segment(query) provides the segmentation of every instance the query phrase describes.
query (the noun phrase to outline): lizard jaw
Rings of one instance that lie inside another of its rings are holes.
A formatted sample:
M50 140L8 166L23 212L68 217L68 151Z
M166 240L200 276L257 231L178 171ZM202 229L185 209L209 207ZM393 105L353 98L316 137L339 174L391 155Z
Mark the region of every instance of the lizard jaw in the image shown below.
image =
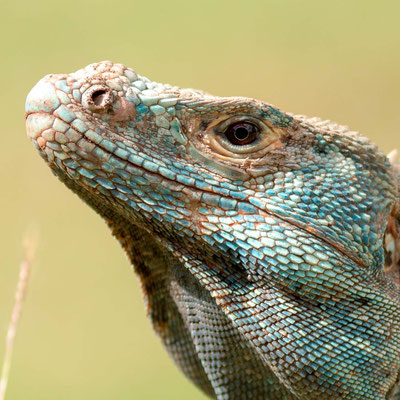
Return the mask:
M106 146L102 145L103 141L96 142L95 137L89 135L90 129L86 132L80 132L75 126L71 124L71 120L62 116L64 115L58 110L63 107L57 93L54 83L60 79L64 79L65 75L56 75L52 74L45 77L37 83L28 95L26 102L26 112L25 116L28 135L37 146L50 164L54 162L54 151L51 144L48 147L48 142L61 137L65 136L65 132L61 132L56 129L56 122L61 122L81 138L73 141L79 142L83 139L92 146L98 146L109 157L113 156L122 162L126 162L136 169L140 170L151 175L156 175L167 181L170 188L177 191L185 187L185 194L190 198L198 200L202 195L202 193L208 193L236 200L240 200L227 196L223 196L210 190L200 188L179 182L169 176L149 170L144 164L135 163L128 159L122 159L114 152L109 150ZM311 225L304 223L269 209L267 201L265 205L253 204L260 212L274 217L294 226L323 241L362 267L366 267L367 263L359 256L346 249L346 246L325 236ZM85 152L89 160L95 159L84 147L79 150ZM63 155L59 151L57 157L61 157L70 158L67 154ZM74 146L79 148L78 143ZM125 112L125 108L123 106L122 110ZM74 109L71 106L70 112ZM59 164L53 167L58 168ZM52 114L56 112L57 115Z

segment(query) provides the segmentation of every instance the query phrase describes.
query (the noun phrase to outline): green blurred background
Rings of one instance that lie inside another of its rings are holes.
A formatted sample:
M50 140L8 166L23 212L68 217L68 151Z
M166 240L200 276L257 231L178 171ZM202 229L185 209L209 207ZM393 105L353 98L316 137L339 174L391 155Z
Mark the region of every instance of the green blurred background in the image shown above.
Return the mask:
M34 225L40 228L40 242L26 304L18 334L9 384L8 400L33 399L205 399L203 395L182 376L165 353L146 319L138 284L121 249L99 217L55 179L26 138L23 115L24 100L31 87L45 74L74 71L89 63L106 59L123 63L153 80L202 89L217 95L237 95L253 97L275 104L287 111L330 119L347 125L373 139L386 152L399 145L400 121L399 105L400 35L400 5L399 1L320 1L272 0L134 1L74 0L56 1L0 0L0 81L0 142L0 228L1 269L0 282L0 361L4 352L3 342L12 305L22 248L22 238L28 227Z

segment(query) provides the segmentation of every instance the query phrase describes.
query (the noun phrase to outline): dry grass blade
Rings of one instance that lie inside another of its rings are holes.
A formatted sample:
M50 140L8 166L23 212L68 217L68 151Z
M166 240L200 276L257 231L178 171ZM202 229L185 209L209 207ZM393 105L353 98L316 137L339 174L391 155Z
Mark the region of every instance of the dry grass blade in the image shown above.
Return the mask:
M4 400L5 397L13 350L16 333L23 305L23 303L27 290L30 272L31 272L32 264L37 245L37 235L29 235L24 242L24 257L21 264L17 289L15 295L15 299L10 321L7 332L5 353L0 381L0 400Z

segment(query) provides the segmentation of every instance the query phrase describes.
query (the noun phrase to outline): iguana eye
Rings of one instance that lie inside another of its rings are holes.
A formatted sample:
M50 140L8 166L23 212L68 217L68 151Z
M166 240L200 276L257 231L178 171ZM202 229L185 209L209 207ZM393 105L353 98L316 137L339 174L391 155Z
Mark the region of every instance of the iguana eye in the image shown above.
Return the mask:
M249 144L253 142L257 139L259 132L258 127L253 124L246 122L237 122L239 123L234 123L228 126L228 127L224 133L228 141L233 144L241 146Z
M209 147L213 152L222 156L237 159L246 158L258 158L263 157L269 146L278 145L280 135L278 131L270 127L263 121L248 115L234 116L227 119L218 121L214 124L210 125L205 131Z
M113 102L114 97L110 88L104 85L95 85L86 90L83 96L82 104L90 110L98 113L105 112L109 109Z

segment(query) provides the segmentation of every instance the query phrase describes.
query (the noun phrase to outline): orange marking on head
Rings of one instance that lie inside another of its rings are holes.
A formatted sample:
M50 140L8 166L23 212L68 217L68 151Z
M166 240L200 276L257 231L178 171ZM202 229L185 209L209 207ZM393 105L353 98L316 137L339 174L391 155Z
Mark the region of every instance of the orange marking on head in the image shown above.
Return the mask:
M37 140L38 145L43 148L46 147L47 141L47 140L42 137L38 137Z

